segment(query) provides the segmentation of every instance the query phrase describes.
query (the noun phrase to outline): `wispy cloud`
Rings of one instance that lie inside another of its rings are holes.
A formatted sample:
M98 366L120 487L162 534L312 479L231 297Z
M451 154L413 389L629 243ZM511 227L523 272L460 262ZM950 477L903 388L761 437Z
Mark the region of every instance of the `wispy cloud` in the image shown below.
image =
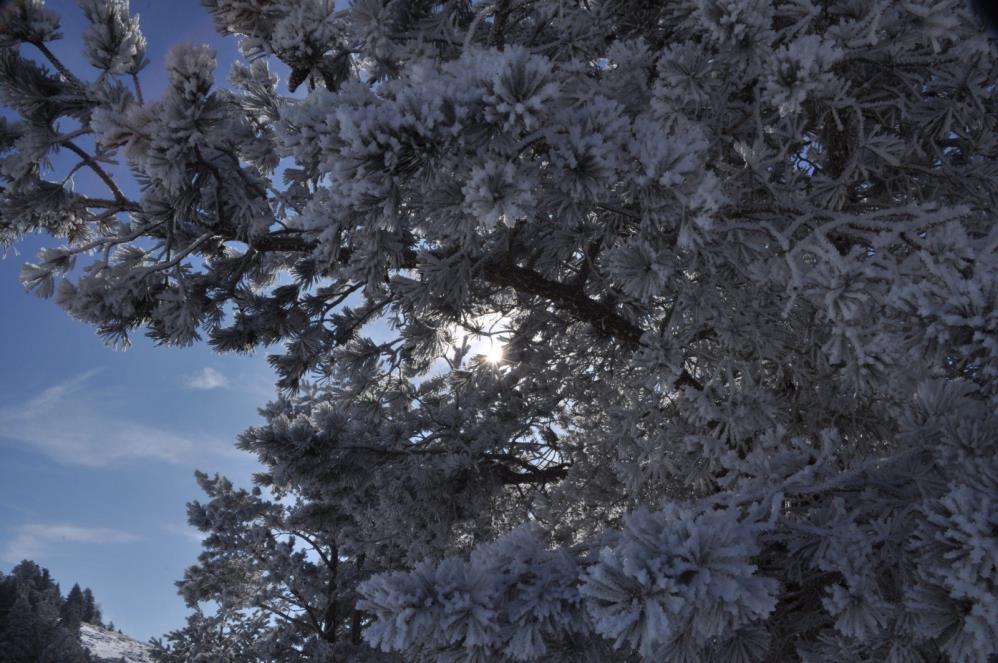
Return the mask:
M228 380L225 375L209 366L194 374L187 377L185 381L186 386L192 389L205 390L219 389L228 388L229 384Z
M63 463L96 467L129 460L150 460L174 463L181 463L204 459L206 454L236 455L231 441L211 439L204 436L188 435L151 426L121 416L111 405L120 399L107 390L95 387L91 380L97 371L90 371L48 388L23 402L0 409L0 440L6 439L28 445Z
M188 524L171 523L166 525L164 529L168 532L186 539L199 545L201 544L206 535L192 526Z
M16 529L13 539L6 546L0 555L4 560L15 562L24 559L41 559L50 555L54 547L61 547L67 544L119 544L132 542L138 540L137 536L120 530L105 528L91 528L65 524L27 524Z

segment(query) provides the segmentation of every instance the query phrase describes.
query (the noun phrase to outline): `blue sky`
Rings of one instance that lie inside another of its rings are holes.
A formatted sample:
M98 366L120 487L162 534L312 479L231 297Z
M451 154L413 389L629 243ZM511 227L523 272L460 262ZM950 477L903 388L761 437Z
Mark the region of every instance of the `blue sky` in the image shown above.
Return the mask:
M233 448L236 434L259 420L255 409L273 396L273 377L262 352L252 357L215 354L204 344L184 349L158 348L139 335L126 353L105 347L92 328L68 318L54 303L26 294L17 279L22 262L33 259L38 247L55 244L50 238L30 237L0 261L0 566L5 571L26 556L49 568L66 590L74 581L92 588L107 618L131 636L144 640L182 625L186 610L173 585L199 553L198 537L185 523L185 502L201 497L193 478L194 469L224 473L245 486L258 467L253 458ZM151 62L141 77L147 100L158 97L165 84L163 57L170 46L183 41L212 43L219 51L220 75L237 56L235 40L218 38L209 16L196 0L132 0L132 10L141 16ZM77 73L89 75L82 56L83 18L74 0L48 0L47 5L61 14L64 38L49 47ZM100 192L98 180L81 171L74 181L78 190ZM22 52L34 55L29 45Z

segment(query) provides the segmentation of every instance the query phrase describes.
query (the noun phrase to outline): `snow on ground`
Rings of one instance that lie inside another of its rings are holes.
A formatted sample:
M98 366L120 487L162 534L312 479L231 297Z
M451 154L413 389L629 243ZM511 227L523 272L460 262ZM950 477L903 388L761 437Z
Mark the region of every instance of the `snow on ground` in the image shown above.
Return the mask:
M152 663L148 645L121 634L85 623L81 625L80 633L81 645L101 661L109 661L129 663Z

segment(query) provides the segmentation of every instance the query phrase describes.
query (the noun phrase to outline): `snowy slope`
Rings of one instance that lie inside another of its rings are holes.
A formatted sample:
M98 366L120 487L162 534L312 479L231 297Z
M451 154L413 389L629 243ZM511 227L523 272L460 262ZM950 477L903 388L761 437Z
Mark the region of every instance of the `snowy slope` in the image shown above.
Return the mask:
M81 645L101 661L109 661L129 663L152 663L152 659L149 653L149 646L121 634L85 623L81 625L80 633Z

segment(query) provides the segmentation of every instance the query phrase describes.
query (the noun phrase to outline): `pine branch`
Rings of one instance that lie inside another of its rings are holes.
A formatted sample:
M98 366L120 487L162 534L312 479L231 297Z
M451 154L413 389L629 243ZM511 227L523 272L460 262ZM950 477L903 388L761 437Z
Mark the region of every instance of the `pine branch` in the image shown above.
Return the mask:
M86 164L109 188L117 201L123 205L128 204L137 207L137 204L131 202L123 193L118 186L110 176L93 157L70 140L62 140L61 144L77 154Z
M644 332L640 327L623 317L612 308L585 295L581 288L547 279L538 272L517 266L505 258L486 261L481 266L481 275L485 281L500 287L509 287L521 293L540 297L548 300L577 319L589 323L600 332L616 339L633 348L639 346ZM298 237L269 235L251 240L251 246L258 251L310 252L318 245L313 241ZM676 387L689 386L702 391L704 385L684 368L676 382ZM401 268L412 269L418 266L416 252L408 251ZM340 251L341 263L348 263L352 252L345 248Z
M42 41L32 41L31 44L37 48L66 80L81 89L85 87L81 80L72 73L52 52Z

